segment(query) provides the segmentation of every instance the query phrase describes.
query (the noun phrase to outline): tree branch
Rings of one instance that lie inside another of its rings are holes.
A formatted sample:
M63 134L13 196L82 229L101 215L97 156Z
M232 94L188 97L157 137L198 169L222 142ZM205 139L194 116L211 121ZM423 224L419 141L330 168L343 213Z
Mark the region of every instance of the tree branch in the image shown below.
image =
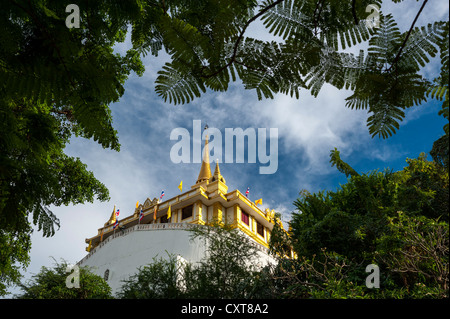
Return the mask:
M75 90L76 86L74 82L63 58L62 57L59 47L56 45L56 41L55 40L51 34L47 29L45 26L33 12L32 9L32 5L30 1L28 1L29 9L14 1L10 0L11 3L17 6L27 13L36 24L42 32L46 35L47 39L49 39L51 44L55 50L58 56L58 58L63 66L64 69L70 82Z
M354 19L355 25L358 25L359 23L358 18L357 20L356 9L356 0L352 0L352 14Z
M401 56L401 54L407 42L418 19L423 9L428 1L429 0L424 0L424 1L415 18L404 40L398 52L391 65L387 71L390 71L394 65L398 62Z
M274 7L280 3L284 1L285 0L277 0L263 9L250 19L248 20L242 29L234 45L233 49L233 53L228 63L221 67L216 71L208 75L204 75L201 77L205 78L209 78L215 76L230 66L235 61L237 53L238 47L243 38L245 32L249 25L260 17L269 10Z

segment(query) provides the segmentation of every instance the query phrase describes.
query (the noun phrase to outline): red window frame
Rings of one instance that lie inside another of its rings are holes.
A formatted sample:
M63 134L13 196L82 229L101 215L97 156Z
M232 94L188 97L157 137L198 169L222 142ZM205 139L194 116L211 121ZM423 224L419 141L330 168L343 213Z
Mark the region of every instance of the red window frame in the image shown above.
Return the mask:
M249 215L249 214L243 211L241 211L241 221L247 225L249 226L250 225L249 220L250 220Z
M256 226L257 232L260 236L264 237L264 226L258 222L257 223L257 228Z

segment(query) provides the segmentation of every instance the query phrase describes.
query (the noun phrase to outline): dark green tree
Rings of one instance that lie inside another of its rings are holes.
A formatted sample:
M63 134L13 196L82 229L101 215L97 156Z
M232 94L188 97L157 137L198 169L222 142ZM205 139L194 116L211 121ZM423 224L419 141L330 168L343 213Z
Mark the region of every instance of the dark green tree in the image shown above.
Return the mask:
M449 275L449 224L443 221L439 221L421 216L409 216L402 212L398 212L396 216L389 218L389 231L387 232L377 240L377 252L376 256L395 277L412 297L431 298L448 298L449 294L448 285Z
M65 24L67 1L44 0L34 1L2 1L0 13L0 104L0 264L0 295L5 294L5 284L17 282L20 267L25 267L29 261L30 237L34 225L46 236L52 236L59 225L59 221L49 208L51 204L56 206L92 202L95 198L102 201L109 200L108 190L87 168L80 160L64 154L64 148L72 136L92 138L103 147L119 151L117 132L113 128L109 104L118 100L124 91L123 84L132 70L141 75L143 68L136 52L132 49L122 56L113 52L113 45L124 40L127 29L127 22L137 17L139 10L138 2L108 1L97 2L87 1L78 1L83 27L68 29Z
M56 263L53 268L42 267L41 271L37 274L33 275L32 279L25 283L19 284L24 293L16 296L18 299L108 299L112 298L111 293L111 289L107 283L99 276L94 274L86 267L80 267L78 281L79 287L67 285L68 280L71 284L75 284L75 279L67 278L74 275L73 265L68 265L67 262Z
M427 160L424 153L416 159L407 159L408 164L403 170L395 172L388 170L382 172L376 171L365 174L351 174L346 183L342 185L335 191L322 191L315 193L302 192L302 196L294 202L298 211L292 214L290 240L299 257L298 261L284 261L284 272L291 283L303 293L308 292L308 296L325 297L350 297L363 296L371 298L393 298L426 297L439 298L448 296L448 241L449 210L448 205L448 171L436 162ZM382 290L370 291L364 287L365 267L372 263L378 264L383 270ZM318 289L311 289L311 279L308 286L304 277L306 271L319 274L316 281L312 281ZM346 275L340 283L332 280L332 273L326 274L326 269L338 272L339 276ZM338 167L347 168L341 172L355 171L343 161ZM331 259L341 262L342 268L338 263L335 268L331 264L325 267ZM333 150L331 154L332 161L342 161ZM332 291L341 291L334 295L327 292L329 285L334 285ZM320 278L329 280L321 282Z
M448 173L439 165L434 162L429 162L423 153L418 159L407 159L408 165L402 171L394 172L390 170L378 171L350 176L345 184L341 185L337 191L321 191L313 194L305 193L293 203L299 211L294 213L291 223L293 237L295 238L294 246L300 255L312 256L324 247L351 258L355 257L364 258L363 252L375 251L376 247L373 241L386 231L387 218L394 216L397 211L403 211L412 216L423 216L448 222L449 218L448 201ZM336 149L331 155L333 159L336 154Z
M183 267L190 267L190 264L185 265L178 263L175 255L168 254L168 258L154 258L152 263L139 268L136 273L124 281L118 293L118 298L125 299L171 299L189 297L185 295L182 288L183 282Z
M448 22L445 26L445 36L439 47L440 50L441 68L440 76L433 80L433 87L428 90L431 96L443 101L441 111L440 109L439 114L449 121L449 98L448 94L449 76L449 26ZM449 125L447 122L444 126L444 135L434 142L430 154L435 162L436 162L448 170L449 168Z

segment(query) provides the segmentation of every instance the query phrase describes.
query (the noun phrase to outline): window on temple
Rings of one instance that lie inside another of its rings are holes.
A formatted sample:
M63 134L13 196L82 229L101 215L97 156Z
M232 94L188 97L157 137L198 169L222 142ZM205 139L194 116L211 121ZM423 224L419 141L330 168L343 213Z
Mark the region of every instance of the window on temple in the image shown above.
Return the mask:
M161 217L160 220L161 223L168 223L169 221L167 217L167 215L165 215Z
M187 218L192 217L193 209L193 205L189 205L191 206L184 207L182 210L182 219L186 219Z
M249 215L243 211L241 211L241 218L242 222L246 224L247 225L249 225Z
M263 237L264 237L264 226L258 222L257 223L257 233Z

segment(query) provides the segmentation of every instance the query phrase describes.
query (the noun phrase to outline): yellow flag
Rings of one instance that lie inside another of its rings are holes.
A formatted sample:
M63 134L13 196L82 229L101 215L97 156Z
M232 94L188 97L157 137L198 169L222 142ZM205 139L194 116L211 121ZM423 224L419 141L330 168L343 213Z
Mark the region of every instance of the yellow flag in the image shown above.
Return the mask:
M114 207L110 221L110 224L114 224L116 221L116 212L115 214L116 210L116 206L114 204Z
M256 205L261 204L262 206L262 198L261 198L255 201L255 203Z
M154 220L156 221L157 207L155 204L154 211Z
M86 249L86 251L90 252L91 248L92 240L91 242L90 240L89 245Z
M137 209L139 205L139 201L137 201L136 203L136 207Z
M167 217L168 219L171 218L171 207L169 204L168 212L167 213Z
M182 191L182 185L183 181L181 181L178 187L180 191L181 193Z

